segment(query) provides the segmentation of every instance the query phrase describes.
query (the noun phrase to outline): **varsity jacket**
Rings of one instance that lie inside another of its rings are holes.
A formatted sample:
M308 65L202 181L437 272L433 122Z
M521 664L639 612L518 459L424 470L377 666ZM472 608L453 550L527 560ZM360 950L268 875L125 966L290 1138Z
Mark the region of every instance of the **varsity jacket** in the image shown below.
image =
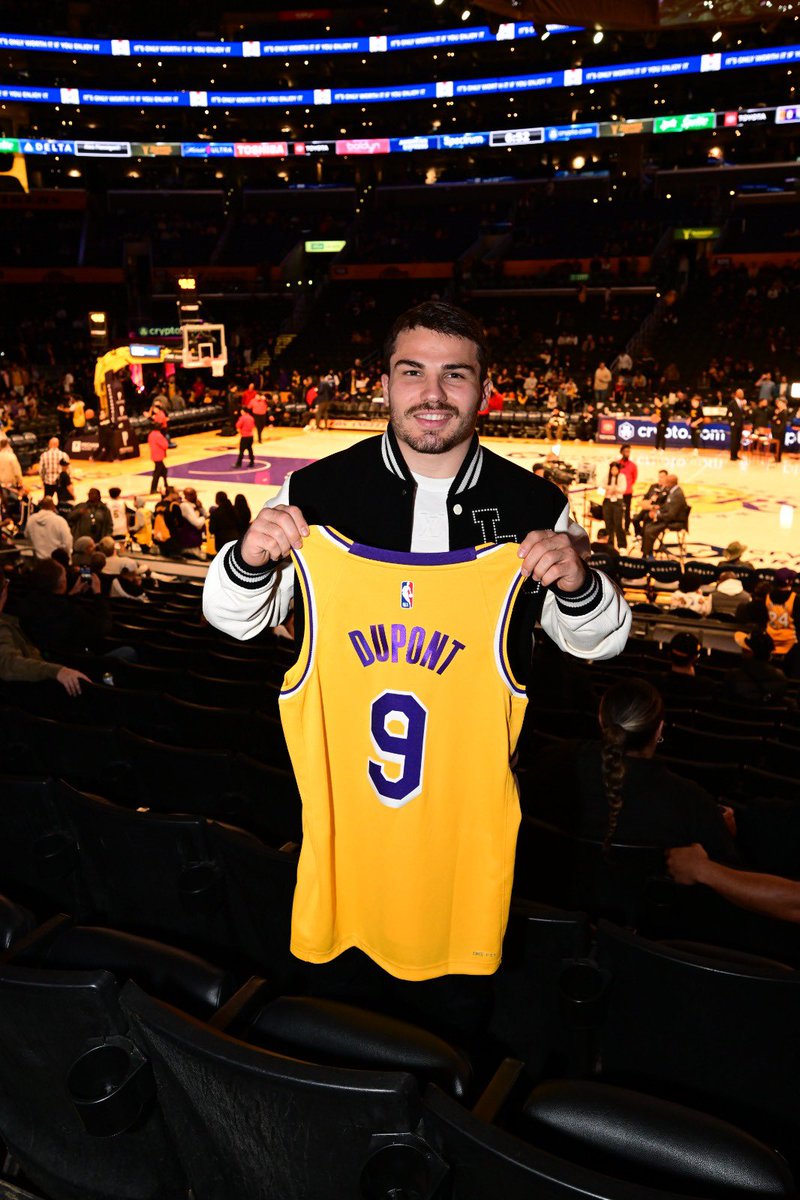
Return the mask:
M387 550L410 551L416 486L390 426L385 433L318 461L292 474L268 506L290 503L299 507L308 523L330 525L353 540ZM547 529L569 532L582 555L590 553L586 533L570 519L566 500L558 487L487 449L475 437L450 488L447 501L450 551L491 542L522 541L529 531ZM588 569L586 582L579 592L567 593L528 581L511 636L522 636L538 617L544 631L564 650L582 658L608 658L620 653L627 639L632 616L620 591L606 575ZM241 557L240 543L228 543L212 561L204 588L203 609L210 624L243 641L286 619L294 594L294 570L289 560L254 570ZM296 607L296 622L302 608Z

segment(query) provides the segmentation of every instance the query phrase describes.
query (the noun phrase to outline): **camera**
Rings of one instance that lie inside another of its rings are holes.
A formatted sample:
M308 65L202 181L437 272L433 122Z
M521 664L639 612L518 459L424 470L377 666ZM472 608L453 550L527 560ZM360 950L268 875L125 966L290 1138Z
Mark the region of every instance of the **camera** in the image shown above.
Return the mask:
M90 566L86 565L82 565L80 568L80 579L85 582L90 582L92 577L92 572Z

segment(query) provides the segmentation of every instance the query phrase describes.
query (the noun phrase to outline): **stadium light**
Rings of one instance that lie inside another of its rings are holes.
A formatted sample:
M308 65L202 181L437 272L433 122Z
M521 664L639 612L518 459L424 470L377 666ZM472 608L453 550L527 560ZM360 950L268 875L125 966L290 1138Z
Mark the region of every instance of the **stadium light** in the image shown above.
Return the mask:
M716 43L722 38L723 34L721 29L717 29L713 35L711 39L712 43Z
M602 42L604 38L604 34L602 29L598 29L594 34L593 39L593 44L598 45Z

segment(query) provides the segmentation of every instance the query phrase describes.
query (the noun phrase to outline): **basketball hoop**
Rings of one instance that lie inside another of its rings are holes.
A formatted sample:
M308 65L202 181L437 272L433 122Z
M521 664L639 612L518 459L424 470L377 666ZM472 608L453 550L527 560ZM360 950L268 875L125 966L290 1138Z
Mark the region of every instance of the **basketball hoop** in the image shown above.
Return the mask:
M214 377L222 377L228 360L224 325L191 324L182 326L182 365L188 370L210 369Z

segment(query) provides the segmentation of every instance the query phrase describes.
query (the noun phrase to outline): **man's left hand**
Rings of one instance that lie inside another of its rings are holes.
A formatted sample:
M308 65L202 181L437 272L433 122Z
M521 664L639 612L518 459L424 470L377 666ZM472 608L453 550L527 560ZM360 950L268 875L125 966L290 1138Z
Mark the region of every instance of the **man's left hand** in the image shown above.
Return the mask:
M556 586L565 592L576 592L583 586L587 576L587 568L574 546L568 533L547 530L530 531L521 544L517 555L522 559L521 572L525 578L529 576L544 586Z

